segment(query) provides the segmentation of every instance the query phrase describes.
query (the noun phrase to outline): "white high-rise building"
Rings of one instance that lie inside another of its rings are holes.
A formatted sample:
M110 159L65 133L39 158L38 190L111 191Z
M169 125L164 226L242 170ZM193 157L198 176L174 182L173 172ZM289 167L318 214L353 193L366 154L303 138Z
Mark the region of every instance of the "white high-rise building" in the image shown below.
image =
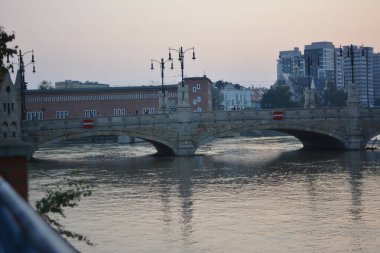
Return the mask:
M337 48L335 51L335 73L336 87L338 90L342 90L346 87L344 75L344 59L342 54L341 56L340 48Z
M374 105L376 106L380 106L380 53L375 53L373 59L373 81L374 99Z
M345 84L350 84L348 83L354 82L359 90L359 99L363 107L371 107L374 105L373 88L373 47L364 47L352 46L352 53L351 50L351 46L344 46L342 51L342 55L344 62L344 80Z
M279 59L277 61L277 77L279 78L284 74L285 74L290 77L290 79L294 80L298 80L298 78L306 76L305 75L305 62L303 58L302 53L297 46L292 50L284 51L280 51L279 55Z

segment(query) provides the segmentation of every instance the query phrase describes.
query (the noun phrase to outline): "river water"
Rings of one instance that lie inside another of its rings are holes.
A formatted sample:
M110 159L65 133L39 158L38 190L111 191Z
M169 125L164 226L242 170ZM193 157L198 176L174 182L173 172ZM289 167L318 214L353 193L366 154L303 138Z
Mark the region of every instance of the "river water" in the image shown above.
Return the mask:
M83 199L77 207L66 210L67 218L60 221L69 229L87 236L97 245L92 247L80 242L70 241L82 252L294 252L379 252L380 246L380 151L343 152L333 151L319 152L303 151L301 143L292 137L271 137L253 138L239 137L217 140L200 148L195 157L158 157L152 156L156 149L147 144L122 145L112 144L100 144L57 146L41 149L35 155L36 161L29 163L29 198L31 203L43 196L42 185L52 183L74 172L77 179L88 179L95 183L92 196Z

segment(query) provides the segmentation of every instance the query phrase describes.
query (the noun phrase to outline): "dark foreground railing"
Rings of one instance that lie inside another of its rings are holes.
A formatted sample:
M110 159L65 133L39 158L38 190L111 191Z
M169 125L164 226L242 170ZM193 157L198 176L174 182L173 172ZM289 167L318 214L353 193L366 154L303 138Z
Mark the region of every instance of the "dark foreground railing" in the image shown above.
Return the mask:
M61 237L44 221L38 215L10 186L5 180L0 177L0 253L7 252L39 252L43 253L68 252L78 252Z

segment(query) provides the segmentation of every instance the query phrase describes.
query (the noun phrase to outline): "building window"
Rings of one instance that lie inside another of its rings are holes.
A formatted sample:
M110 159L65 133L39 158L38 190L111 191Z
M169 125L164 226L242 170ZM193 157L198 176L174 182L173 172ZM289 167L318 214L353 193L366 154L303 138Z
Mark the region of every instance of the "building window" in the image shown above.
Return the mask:
M63 119L68 118L68 111L56 111L56 119Z
M154 114L155 112L155 108L144 108L142 109L143 113L144 114Z
M196 87L199 91L200 88L200 84L197 84Z
M97 110L94 109L90 110L85 110L85 117L88 118L92 118L97 116L96 111Z
M41 111L36 111L34 112L27 112L27 120L42 120L43 118L43 112Z
M201 102L201 97L199 96L198 95L197 99L196 99L198 103Z
M6 138L7 138L7 132L9 131L8 128L8 124L5 122L3 122L2 127L2 129L1 129L3 133L3 137Z
M197 112L202 112L202 110L199 106L197 109Z
M198 91L197 90L196 87L193 87L193 91L194 93Z
M126 115L127 110L125 109L113 109L113 115L116 116L121 116Z
M197 100L195 99L193 99L193 105L196 105L197 104Z

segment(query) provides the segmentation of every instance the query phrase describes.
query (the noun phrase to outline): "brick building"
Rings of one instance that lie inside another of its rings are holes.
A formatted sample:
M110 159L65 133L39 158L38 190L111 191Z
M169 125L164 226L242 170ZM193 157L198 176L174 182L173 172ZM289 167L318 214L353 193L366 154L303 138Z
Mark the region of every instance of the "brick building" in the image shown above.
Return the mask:
M156 114L159 110L159 98L162 93L162 86L131 86L129 87L87 88L69 89L27 90L26 94L26 100L27 120L50 119L58 119L84 117L117 116L136 114ZM199 77L185 78L185 84L188 88L189 99L189 103L193 111L202 112L208 112L212 110L212 102L211 93L212 83L210 79L205 76ZM165 85L166 95L168 99L168 108L175 108L177 103L177 89L178 85Z

